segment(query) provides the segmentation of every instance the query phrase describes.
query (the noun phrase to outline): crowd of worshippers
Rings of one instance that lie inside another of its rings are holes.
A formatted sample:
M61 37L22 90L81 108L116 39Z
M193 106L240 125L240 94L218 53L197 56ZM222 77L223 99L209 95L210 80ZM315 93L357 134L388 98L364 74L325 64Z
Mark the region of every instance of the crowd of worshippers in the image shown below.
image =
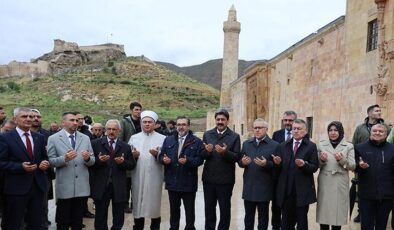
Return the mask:
M131 102L130 113L119 119L110 119L103 125L92 122L92 118L76 112L65 112L61 118L61 130L56 123L52 123L48 132L41 127L41 115L40 110L20 107L13 110L13 119L6 119L4 108L0 107L0 144L1 228L13 230L28 229L48 229L48 200L56 198L56 229L84 229L83 218L94 218L94 229L108 229L108 208L112 202L112 229L131 228L124 225L125 213L134 215L133 229L144 229L146 218L150 219L150 229L159 230L161 222L161 204L163 182L168 193L171 230L180 229L181 203L184 207L185 219L184 229L190 230L195 229L195 203L198 184L198 167L203 165L202 178L204 198L205 230L230 230L231 214L231 200L235 179L236 164L243 170L244 229L254 229L257 209L257 229L268 229L269 223L272 229L292 229L307 230L309 205L316 202L316 221L322 229L338 229L348 224L356 199L358 204L355 222L361 222L361 230L386 229L390 213L394 207L394 131L382 121L380 105L371 105L367 110L367 117L354 131L352 142L346 141L343 124L339 121L328 122L326 137L316 144L307 136L308 124L293 111L284 111L281 129L274 132L271 138L268 134L268 122L258 117L253 123L253 136L242 143L239 135L228 127L230 115L225 109L218 110L214 115L216 127L203 133L202 140L194 135L190 128L190 119L181 115L165 127L154 111L144 110L139 102ZM88 197L94 200L95 215L88 210ZM218 203L220 212L218 224L216 209ZM314 173L318 171L317 186L314 181ZM269 222L269 208L270 202L272 216ZM54 194L51 188L55 179ZM393 217L391 224L394 230Z

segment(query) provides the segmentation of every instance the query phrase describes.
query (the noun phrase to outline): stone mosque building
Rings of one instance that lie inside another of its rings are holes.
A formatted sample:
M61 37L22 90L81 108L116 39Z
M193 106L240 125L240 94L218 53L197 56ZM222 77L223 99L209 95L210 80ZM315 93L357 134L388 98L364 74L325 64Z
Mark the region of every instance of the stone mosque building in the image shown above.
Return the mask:
M281 127L281 119L284 111L293 110L297 112L299 117L306 120L309 125L309 135L316 141L327 136L326 126L333 120L339 120L344 124L346 140L351 140L355 127L362 122L366 116L366 110L369 105L378 104L382 107L382 115L387 123L394 123L394 78L390 76L394 73L394 0L347 0L346 15L338 18L270 59L256 63L247 69L241 77L237 77L238 67L238 40L241 29L236 17L236 11L233 5L229 11L228 19L224 24L224 52L220 106L227 109L231 112L230 127L244 137L252 136L252 122L259 117L266 119L269 123L269 135ZM213 112L209 112L207 122L208 128L214 127Z

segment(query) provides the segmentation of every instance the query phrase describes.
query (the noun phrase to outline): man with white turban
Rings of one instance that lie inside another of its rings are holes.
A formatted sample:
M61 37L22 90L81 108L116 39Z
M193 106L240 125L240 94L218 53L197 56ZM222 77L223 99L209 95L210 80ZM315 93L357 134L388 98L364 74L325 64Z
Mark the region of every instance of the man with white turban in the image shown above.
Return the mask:
M141 122L142 132L141 132L130 137L129 145L131 145L133 155L137 162L136 168L132 172L132 191L133 205L134 223L133 230L142 230L144 227L145 218L151 218L151 224L150 229L155 230L159 230L161 219L160 214L163 179L164 178L163 167L158 160L158 154L166 136L164 136L154 131L155 124L158 119L158 115L152 111L143 111L141 114Z

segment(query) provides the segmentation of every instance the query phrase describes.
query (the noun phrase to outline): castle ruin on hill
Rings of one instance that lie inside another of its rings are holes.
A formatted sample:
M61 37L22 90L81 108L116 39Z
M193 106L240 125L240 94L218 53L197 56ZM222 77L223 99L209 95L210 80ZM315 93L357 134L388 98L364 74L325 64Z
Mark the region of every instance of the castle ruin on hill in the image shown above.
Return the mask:
M54 48L52 52L45 54L40 57L33 59L29 62L23 62L13 61L6 65L0 65L0 77L25 76L41 76L51 74L61 74L80 66L98 66L106 63L110 61L115 61L125 59L126 55L123 45L109 43L105 44L88 46L80 46L76 43L72 42L68 42L58 39L54 39Z

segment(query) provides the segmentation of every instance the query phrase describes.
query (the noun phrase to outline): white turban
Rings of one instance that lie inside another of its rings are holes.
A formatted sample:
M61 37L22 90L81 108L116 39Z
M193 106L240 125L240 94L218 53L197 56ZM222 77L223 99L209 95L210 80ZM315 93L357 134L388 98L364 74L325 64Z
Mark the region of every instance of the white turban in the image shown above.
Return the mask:
M151 118L156 122L158 120L158 116L154 111L146 110L142 112L141 115L141 120L146 117L150 117Z

